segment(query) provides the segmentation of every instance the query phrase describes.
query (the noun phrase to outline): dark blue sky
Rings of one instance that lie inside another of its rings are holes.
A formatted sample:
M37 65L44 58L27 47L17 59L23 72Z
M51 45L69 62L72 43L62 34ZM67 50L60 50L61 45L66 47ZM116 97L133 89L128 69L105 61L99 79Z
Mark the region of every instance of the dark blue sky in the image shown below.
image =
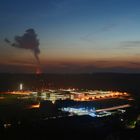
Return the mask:
M27 28L34 28L40 41L40 60L43 72L77 72L104 72L108 71L119 72L139 72L140 68L140 1L138 0L0 0L0 32L1 30L0 39L0 72L33 72L36 67L36 63L32 52L28 50L11 47L3 41L5 37L12 41L14 40L15 35L22 36Z

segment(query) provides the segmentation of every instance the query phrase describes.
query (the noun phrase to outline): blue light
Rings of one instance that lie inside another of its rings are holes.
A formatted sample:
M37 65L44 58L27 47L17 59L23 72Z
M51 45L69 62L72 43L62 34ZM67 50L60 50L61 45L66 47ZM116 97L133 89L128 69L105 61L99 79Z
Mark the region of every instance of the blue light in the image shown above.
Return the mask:
M74 107L76 108L72 107L68 107L66 108L62 108L61 110L63 111L72 113L78 115L89 115L93 117L96 117L96 113L95 108L90 109L92 108L86 108L82 107L78 108Z
M90 113L88 114L92 117L97 117L95 113Z

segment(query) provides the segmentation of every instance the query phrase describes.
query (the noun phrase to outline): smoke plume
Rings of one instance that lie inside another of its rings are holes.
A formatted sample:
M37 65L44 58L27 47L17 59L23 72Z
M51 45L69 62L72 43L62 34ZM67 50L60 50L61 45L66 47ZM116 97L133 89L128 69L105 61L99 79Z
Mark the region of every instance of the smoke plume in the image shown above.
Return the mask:
M9 44L10 44L10 46L17 48L26 49L31 50L33 53L35 57L35 60L36 58L38 64L40 65L39 55L40 53L39 44L39 40L37 38L37 34L36 34L34 29L30 28L29 30L28 28L22 36L15 36L14 41L15 42L11 42L9 39L5 38L4 41Z

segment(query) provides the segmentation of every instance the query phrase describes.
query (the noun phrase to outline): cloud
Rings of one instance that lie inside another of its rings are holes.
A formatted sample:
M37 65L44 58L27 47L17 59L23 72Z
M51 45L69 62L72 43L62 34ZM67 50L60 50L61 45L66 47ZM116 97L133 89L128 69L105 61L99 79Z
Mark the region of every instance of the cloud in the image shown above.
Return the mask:
M55 63L50 63L50 62L43 65L43 71L47 73L86 73L107 72L125 73L138 73L140 70L140 63L138 62L134 62L129 61L131 62L125 62L124 65L119 66L118 64L111 66L113 65L110 65L106 64L105 67L102 65L98 65L95 63L94 62L90 64L76 63L66 63L61 62ZM21 73L28 72L34 72L34 68L36 68L36 65L35 65L30 62L21 62L15 61L7 63L6 62L0 63L0 71L3 72L16 72L16 71ZM107 63L110 61L99 61L102 62Z
M13 66L27 67L36 67L36 65L34 63L25 61L20 61L15 60L11 61L10 62L8 61L2 61L4 62L0 61L0 66L4 65Z
M115 27L116 27L116 24L110 24L108 25L107 25L101 28L100 32L107 32L111 30Z
M140 41L138 40L136 41L124 41L120 42L120 47L123 48L129 49L137 47L140 47Z
M88 41L92 41L93 39L91 38L96 37L96 35L101 33L110 31L111 30L115 27L116 27L116 24L109 24L104 26L98 30L94 32L88 33L87 35L80 37L81 40Z
M140 62L128 62L128 64L140 67Z
M64 67L56 65L46 65L46 67L44 67L44 71L50 73L79 73L77 74L82 73L93 73L102 72L100 73L108 72L123 73L139 73L140 69L140 67L136 65L132 66L124 65L125 66L121 66L115 65L117 66L111 66L101 67L94 64L90 64L85 66L86 65L80 65L76 64L78 65L68 65Z

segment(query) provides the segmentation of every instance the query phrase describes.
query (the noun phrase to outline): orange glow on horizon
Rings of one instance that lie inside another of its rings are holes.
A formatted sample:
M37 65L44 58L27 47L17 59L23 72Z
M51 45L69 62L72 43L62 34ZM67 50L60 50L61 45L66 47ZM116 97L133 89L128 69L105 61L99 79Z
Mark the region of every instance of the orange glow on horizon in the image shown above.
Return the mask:
M36 70L36 74L42 74L41 68L38 67Z

